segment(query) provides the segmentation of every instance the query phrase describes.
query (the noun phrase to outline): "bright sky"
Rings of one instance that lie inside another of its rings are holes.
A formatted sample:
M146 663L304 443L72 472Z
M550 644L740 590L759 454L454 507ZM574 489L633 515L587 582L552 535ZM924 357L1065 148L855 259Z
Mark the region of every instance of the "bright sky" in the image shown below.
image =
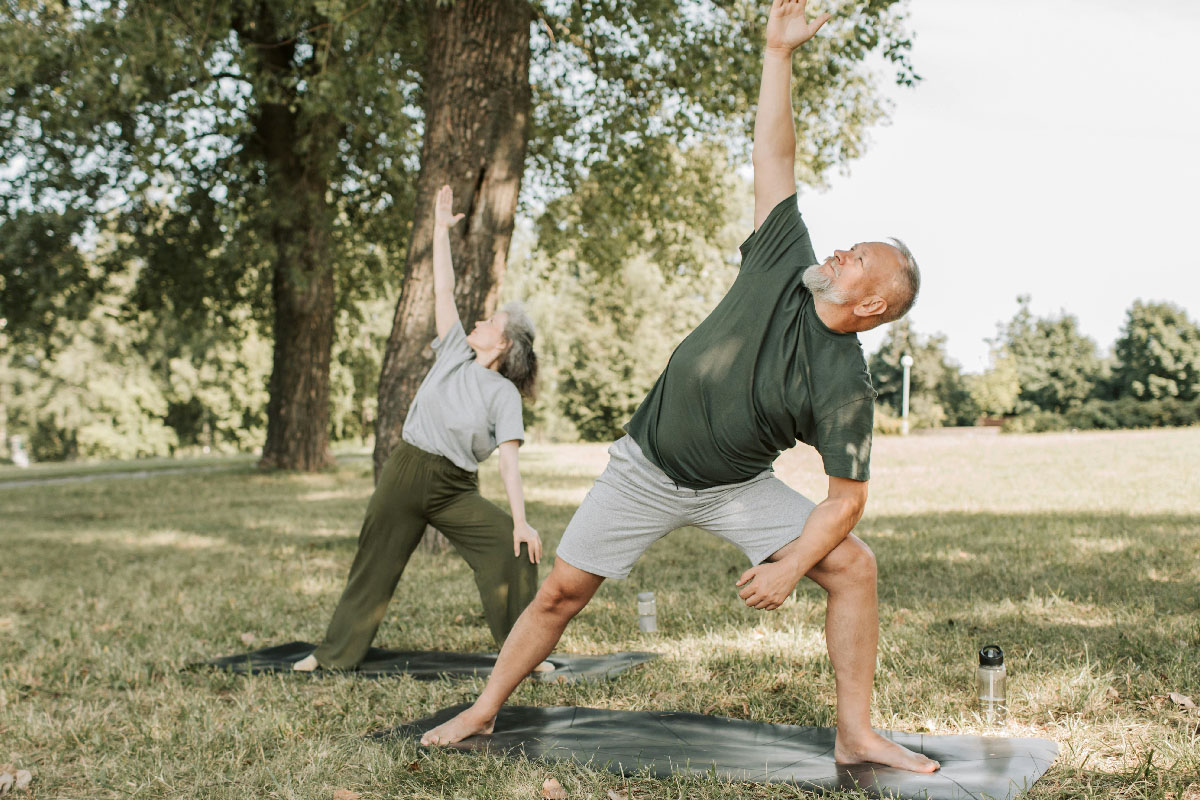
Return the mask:
M1183 306L1194 321L1200 313L1200 101L1200 1L1177 0L912 0L910 23L915 35L912 61L923 80L914 90L892 86L893 123L873 131L873 145L847 176L834 176L830 192L802 194L801 207L820 257L859 241L894 235L907 241L922 268L924 288L911 318L917 331L947 333L949 354L968 371L983 371L996 323L1012 318L1018 294L1030 294L1035 315L1067 311L1104 352L1111 349L1133 299L1170 301ZM877 348L884 329L861 336L867 351Z

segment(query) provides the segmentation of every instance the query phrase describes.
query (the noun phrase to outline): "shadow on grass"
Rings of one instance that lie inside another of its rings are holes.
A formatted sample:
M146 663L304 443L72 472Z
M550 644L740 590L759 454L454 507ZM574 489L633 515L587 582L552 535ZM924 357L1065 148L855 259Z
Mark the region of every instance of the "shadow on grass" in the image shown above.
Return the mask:
M879 562L881 607L888 635L918 636L944 625L939 635L962 636L991 633L1019 642L1019 632L1043 628L1040 638L1101 643L1114 654L1170 648L1169 640L1148 642L1145 631L1122 642L1135 617L1174 617L1196 613L1200 556L1200 514L1044 513L947 512L867 517L856 532L873 547ZM191 576L200 567L211 569L213 580L296 567L295 560L312 556L329 587L339 586L352 557L369 486L363 465L316 478L255 473L165 477L152 483L47 487L6 496L0 542L12 555L9 564L22 564L44 577L71 575L83 564L96 565L112 576L133 575L151 567ZM741 607L733 584L748 565L739 551L713 536L688 528L655 543L626 582L607 582L593 607L601 609L597 635L627 624L635 592L648 589L658 590L665 633L704 630L733 634L773 618ZM576 508L571 503L528 502L529 517L551 554ZM464 580L462 612L476 610L467 567L458 557L424 557L409 567L430 571L424 579ZM825 597L808 585L812 597L803 622L820 625ZM236 573L227 566L232 552L242 564ZM907 626L901 617L907 612L918 619ZM0 575L17 575L0 565Z
M1200 555L1200 514L1119 514L1046 511L1036 513L948 512L867 517L856 532L872 545L879 562L882 603L910 607L953 601L976 606L1038 596L1102 609L1108 603L1130 604L1168 614L1196 610ZM177 549L194 558L214 549L269 552L288 547L349 557L354 550L365 503L362 470L354 467L334 476L315 491L310 481L294 476L246 473L162 478L149 485L45 487L5 496L0 541L8 548L53 545L67 552L113 555ZM725 585L749 565L735 548L696 530L673 533L652 547L632 577L637 580L652 572L655 585L683 589L692 583ZM572 503L527 502L528 515L551 553L576 508Z

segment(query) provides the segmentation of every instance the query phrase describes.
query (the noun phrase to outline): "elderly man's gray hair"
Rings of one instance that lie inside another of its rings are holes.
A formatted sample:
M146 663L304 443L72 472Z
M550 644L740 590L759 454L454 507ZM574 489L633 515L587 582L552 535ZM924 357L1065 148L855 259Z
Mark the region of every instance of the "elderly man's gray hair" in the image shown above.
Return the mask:
M904 242L897 238L891 237L888 242L900 252L902 259L902 267L892 285L891 298L889 298L889 306L883 316L883 322L891 322L899 319L909 312L915 303L920 289L921 277L918 265L911 251Z

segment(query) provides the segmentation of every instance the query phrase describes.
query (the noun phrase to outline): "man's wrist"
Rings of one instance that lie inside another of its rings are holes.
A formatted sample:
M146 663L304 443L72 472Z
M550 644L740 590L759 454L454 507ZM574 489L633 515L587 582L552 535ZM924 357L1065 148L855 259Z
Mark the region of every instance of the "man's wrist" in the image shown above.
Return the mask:
M784 558L777 562L782 567L787 570L789 578L793 579L797 584L806 576L797 560Z

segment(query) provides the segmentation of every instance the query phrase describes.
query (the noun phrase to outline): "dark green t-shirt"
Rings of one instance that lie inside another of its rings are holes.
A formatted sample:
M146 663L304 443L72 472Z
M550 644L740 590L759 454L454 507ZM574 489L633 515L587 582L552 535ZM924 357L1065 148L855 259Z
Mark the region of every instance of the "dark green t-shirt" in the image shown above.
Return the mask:
M827 475L868 481L875 393L857 335L832 332L818 317L811 292L801 283L803 269L817 262L794 195L779 204L741 247L742 265L738 278L711 314L677 347L667 366L626 427L645 455L681 486L697 489L746 481L770 467L781 451L801 441L819 450Z

